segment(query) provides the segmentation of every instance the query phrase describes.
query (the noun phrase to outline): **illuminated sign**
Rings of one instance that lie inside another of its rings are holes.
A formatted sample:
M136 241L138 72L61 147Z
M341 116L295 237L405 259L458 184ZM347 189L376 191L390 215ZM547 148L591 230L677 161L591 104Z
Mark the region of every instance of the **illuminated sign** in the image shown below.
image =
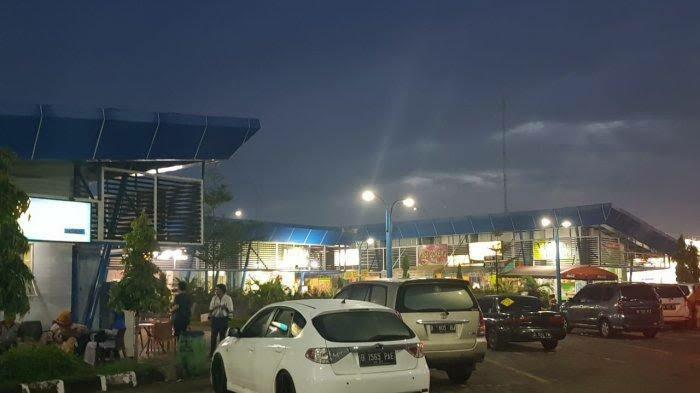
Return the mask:
M496 254L496 250L500 250L501 245L501 241L488 241L486 242L475 242L469 244L469 259L472 261L484 261L487 259L494 259Z
M32 197L27 211L19 218L18 222L24 234L29 240L34 241L79 242L90 242L91 224L91 203L38 198Z
M534 260L556 260L556 242L553 240L535 240L533 243L533 256ZM559 249L560 259L572 259L573 257L572 250L566 242L560 242Z
M422 245L419 250L420 251L419 262L420 265L443 265L447 264L448 260L448 246L445 244L432 244L430 245Z

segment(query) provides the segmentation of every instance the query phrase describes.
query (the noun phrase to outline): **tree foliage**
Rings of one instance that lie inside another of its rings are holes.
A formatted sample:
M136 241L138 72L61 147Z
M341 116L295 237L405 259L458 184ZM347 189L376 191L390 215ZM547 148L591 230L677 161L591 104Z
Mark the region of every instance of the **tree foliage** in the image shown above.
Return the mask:
M208 174L205 180L204 191L204 207L206 214L204 221L204 244L195 250L195 257L202 261L208 270L214 270L214 283L218 282L218 275L224 262L235 260L241 253L244 246L248 240L248 235L252 229L253 223L240 221L217 216L218 208L234 199L221 174L216 169L212 169Z
M15 157L7 151L0 150L0 310L22 315L29 311L30 306L27 291L28 287L32 284L33 276L29 268L23 261L23 256L29 249L29 244L27 239L23 234L17 220L29 207L29 196L13 184L9 175L11 166Z
M677 241L677 248L673 258L677 262L676 269L677 282L682 283L695 283L700 282L700 269L698 255L698 249L693 245L686 244L684 237L681 235Z
M140 314L146 312L158 313L166 310L169 303L170 292L167 286L165 276L152 261L153 253L158 250L154 227L146 213L142 212L140 216L131 223L131 231L125 235L125 246L122 261L124 265L124 275L121 281L114 286L111 292L111 306L118 310L130 310Z

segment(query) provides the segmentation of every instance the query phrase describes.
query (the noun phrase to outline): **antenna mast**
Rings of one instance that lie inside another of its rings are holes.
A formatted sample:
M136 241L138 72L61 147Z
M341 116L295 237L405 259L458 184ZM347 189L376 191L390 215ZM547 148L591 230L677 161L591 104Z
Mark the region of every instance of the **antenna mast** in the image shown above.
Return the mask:
M505 96L502 97L501 116L502 138L502 167L503 189L503 196L504 212L508 214L508 202L507 179L506 169L507 161L506 138L506 126L505 122L506 108L506 101Z

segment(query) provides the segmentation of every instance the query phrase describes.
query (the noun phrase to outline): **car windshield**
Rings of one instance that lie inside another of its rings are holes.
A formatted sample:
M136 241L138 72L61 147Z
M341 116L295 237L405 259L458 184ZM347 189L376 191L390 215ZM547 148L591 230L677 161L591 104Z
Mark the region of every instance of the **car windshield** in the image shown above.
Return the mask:
M685 297L684 293L679 286L657 286L656 289L657 294L662 298L681 298Z
M657 300L656 294L651 286L645 285L625 285L620 288L621 293L621 297L626 300Z
M361 342L394 341L409 339L416 336L397 315L388 311L363 311L334 312L318 316L312 320L313 325L325 340L333 342L345 342L350 343Z
M400 312L438 312L467 311L472 310L476 307L475 302L466 284L445 282L443 283L429 283L411 284L402 287L399 293L399 306L398 308Z
M499 308L500 312L505 313L513 313L534 312L542 310L541 303L539 299L532 297L510 296L506 296L508 297L499 298Z

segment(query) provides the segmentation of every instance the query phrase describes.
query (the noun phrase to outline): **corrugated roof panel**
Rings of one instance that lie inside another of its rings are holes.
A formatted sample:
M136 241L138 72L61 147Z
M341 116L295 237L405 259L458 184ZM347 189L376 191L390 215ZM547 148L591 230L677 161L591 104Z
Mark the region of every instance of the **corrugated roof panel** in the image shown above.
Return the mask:
M573 225L577 226L581 226L581 221L579 218L578 209L575 207L567 207L565 208L560 208L556 209L556 213L559 224L560 224L566 220L569 220Z
M437 236L436 228L433 224L432 220L428 220L430 221L416 221L415 223L420 237L432 237Z
M509 231L513 231L513 223L509 214L492 214L491 218L494 227L496 231L504 232Z
M470 217L476 233L480 233L493 232L494 230L491 220L490 216L473 216Z
M43 106L44 115L37 140L34 159L84 160L92 159L100 127L103 119L101 109L81 110L52 105Z
M293 232L289 238L288 242L292 243L301 244L305 244L307 240L307 238L310 232L310 229L302 228L294 228Z
M294 227L288 226L278 226L273 236L273 240L271 241L284 243L289 242L289 240L294 230Z
M324 229L324 230L317 229L313 229L311 230L310 230L309 234L306 240L306 244L313 245L325 245L322 242L325 236L328 231Z
M536 229L534 220L532 215L528 213L512 213L510 216L515 227L517 231L528 231Z
M463 218L455 219L451 220L456 233L459 234L468 234L475 233L473 228L469 217L465 217Z
M440 219L438 220L434 220L433 223L439 235L451 235L455 234L453 225L451 220Z
M415 222L402 222L400 223L394 223L394 233L397 238L412 238L419 237L419 234L416 228Z

